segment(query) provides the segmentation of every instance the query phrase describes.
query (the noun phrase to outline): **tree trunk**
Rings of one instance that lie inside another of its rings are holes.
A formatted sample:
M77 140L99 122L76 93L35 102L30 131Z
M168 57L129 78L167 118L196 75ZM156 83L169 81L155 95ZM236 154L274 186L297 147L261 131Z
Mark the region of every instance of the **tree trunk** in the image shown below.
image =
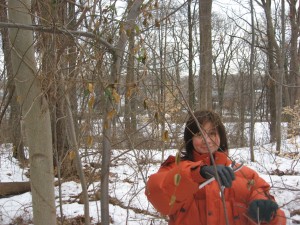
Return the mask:
M78 107L77 94L76 94L78 86L76 80L78 74L77 70L76 65L78 54L78 53L74 37L68 36L68 55L67 59L68 71L68 81L70 92L69 97L70 95L70 100L72 112L73 114L76 136L78 136L79 129L78 122ZM69 24L68 28L71 30L75 30L77 29L76 24L75 3L73 2L68 2L68 17L69 19L68 24Z
M244 147L245 145L245 112L246 107L245 100L247 97L245 85L245 75L244 71L240 70L239 74L240 74L239 90L238 97L239 95L239 113L238 132L239 132L237 136L238 138L237 143L238 143L237 147Z
M68 132L71 145L72 149L74 149L76 157L76 166L78 174L80 178L82 190L82 194L84 203L84 209L85 223L86 225L90 225L89 205L89 201L87 187L83 169L82 165L81 158L79 151L79 146L77 140L74 123L73 114L71 110L71 105L70 103L68 94L66 94L65 99L66 97L67 107L67 114ZM63 84L65 83L63 79L61 79L61 80Z
M102 156L101 179L101 224L106 225L110 225L109 212L109 173L110 169L111 147L111 124L110 115L113 109L112 106L112 99L106 99L105 108L105 112L103 122L103 149ZM132 5L128 12L124 27L115 49L116 49L113 56L113 63L111 68L111 72L110 83L114 86L115 82L117 82L120 75L121 63L128 38L125 31L133 28L135 23L136 19L140 13L140 8L144 0L135 0Z
M199 88L200 109L212 109L212 88L213 90L212 83L212 36L211 32L212 28L211 22L212 12L212 0L199 0L200 26L200 75L199 79L200 83Z
M267 86L267 100L270 117L270 141L273 142L276 140L276 128L277 130L276 123L277 125L276 120L277 119L276 114L276 85L274 81L278 77L277 75L278 67L276 66L275 57L276 52L275 51L275 45L273 35L274 37L274 30L271 18L270 9L271 11L271 3L269 0L264 4L263 5L264 9L267 20L267 32L268 44L267 48L268 66L268 71L270 78L268 79Z
M58 35L54 32L50 34L46 33L42 33L40 42L42 59L42 66L43 86L48 96L51 119L54 151L54 165L62 177L67 178L65 177L77 176L76 165L71 157L65 157L70 148L69 141L67 137L66 118L65 92L63 84L59 82L60 80L61 73L64 73L63 76L68 76L68 64L71 57L68 60L64 53L70 42L68 37L62 35ZM52 26L54 20L56 23L65 24L66 7L67 9L66 2L58 1L54 3L50 0L45 1L39 1L38 14L44 19L39 22L45 26Z
M254 111L255 99L256 99L254 87L254 54L255 36L254 11L253 0L250 0L251 16L251 41L250 70L250 133L250 157L252 162L255 162L254 147L255 142L254 137L255 115Z
M191 3L193 1L189 0L188 1L188 41L189 39L188 46L189 55L188 62L188 72L189 70L188 77L188 83L189 101L189 105L192 110L196 109L195 108L195 88L194 83L193 64L193 29L192 22Z
M0 183L0 198L3 197L12 195L16 195L21 194L26 192L31 191L30 182L2 182L4 183Z
M290 15L289 13L290 18L291 30L291 37L290 44L291 42L290 51L290 72L288 80L287 78L288 84L292 87L288 87L290 95L290 106L293 107L296 103L296 101L300 99L300 87L299 89L300 83L299 84L300 80L299 68L300 70L299 53L298 42L299 30L300 22L298 18L299 17L300 9L296 5L298 1L296 0L290 0L292 1L288 1L290 10ZM298 8L298 12L296 8L296 6Z
M12 56L13 72L15 79L16 89L22 113L22 119L24 122L26 138L29 147L30 167L31 188L32 192L33 216L34 224L52 225L56 224L56 217L55 198L54 191L52 141L50 117L48 104L43 94L41 86L37 78L37 68L34 53L33 43L34 44L32 31L21 30L14 28L9 29L10 39L12 46ZM8 3L8 10L10 22L16 23L31 24L32 21L29 10L31 7L29 0L10 0Z
M285 100L285 105L292 107L294 107L297 102L300 98L300 72L299 74L300 66L300 60L299 62L300 56L300 46L298 42L299 30L300 22L299 18L300 8L297 6L298 2L297 0L292 0L288 2L290 10L290 11L289 15L291 27L290 54L290 68L289 73L286 79L287 87L285 87L285 94L287 91L288 95L288 97L287 95L288 100Z
M275 137L271 132L271 138L276 139L276 151L279 152L281 147L281 122L282 100L282 90L284 71L284 57L285 51L284 47L285 43L285 38L284 34L285 30L284 12L281 19L282 23L282 44L280 47L278 44L275 37L275 31L272 20L271 9L271 0L262 1L267 21L267 25L268 47L269 47L268 52L269 59L269 63L275 63L270 60L276 58L277 68L276 76L274 76L274 80L276 80L278 84L274 84L275 88L275 95L270 97L276 98L274 100L275 106L273 109L275 114L275 118L276 119L272 118L271 124L274 127L275 124ZM282 1L282 8L284 8L284 1ZM276 57L270 55L275 53ZM270 73L271 75L271 70Z
M8 29L6 28L1 29L2 39L2 46L3 50L6 69L8 80L7 88L9 93L8 96L7 101L10 101L11 110L10 114L9 123L10 128L11 126L10 132L12 139L11 141L13 145L13 157L19 160L20 163L24 162L26 159L24 152L24 147L21 133L20 118L21 113L20 108L17 102L17 97L15 91L15 87L13 75L11 58L10 43L8 33ZM0 10L1 22L7 22L7 7L6 0L0 0Z
M136 129L137 129L136 118L135 111L136 113L135 106L136 87L134 71L135 62L134 64L135 56L134 48L135 46L135 29L131 29L130 31L129 38L129 50L127 67L126 82L125 106L124 118L125 120L125 131L129 134L135 133ZM131 3L129 4L132 4L132 0ZM130 146L126 146L129 147L130 149Z

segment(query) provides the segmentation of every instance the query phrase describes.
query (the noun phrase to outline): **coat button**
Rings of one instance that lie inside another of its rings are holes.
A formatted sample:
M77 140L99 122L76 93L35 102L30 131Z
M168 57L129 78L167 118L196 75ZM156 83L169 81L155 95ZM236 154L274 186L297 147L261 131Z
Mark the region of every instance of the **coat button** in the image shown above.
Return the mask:
M211 216L213 213L210 211L208 211L208 216Z

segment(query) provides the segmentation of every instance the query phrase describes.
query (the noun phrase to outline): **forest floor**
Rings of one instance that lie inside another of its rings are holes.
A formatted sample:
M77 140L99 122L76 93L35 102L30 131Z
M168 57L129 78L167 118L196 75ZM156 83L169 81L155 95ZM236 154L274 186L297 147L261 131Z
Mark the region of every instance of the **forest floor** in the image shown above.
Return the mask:
M112 166L110 172L110 208L111 224L118 225L167 225L167 220L156 212L154 208L150 205L145 196L145 182L149 175L156 172L159 167L162 160L162 152L154 150L135 150L125 152L124 150L114 150L112 156ZM275 197L279 205L285 212L287 219L289 225L300 224L300 159L299 138L296 140L287 140L283 142L282 152L278 155L274 154L275 150L275 146L270 144L259 146L255 148L255 162L250 161L249 148L230 149L230 157L238 162L244 162L244 164L256 170L265 179L269 182L272 187L272 193ZM80 197L81 189L81 185L78 179L63 181L60 187L56 186L55 188L58 224L84 224L84 206ZM6 225L10 224L23 225L32 224L32 216L31 193L27 192L19 195L5 196L0 197L0 225ZM100 180L100 154L93 149L88 152L82 152L82 160L87 181L90 200L89 204L90 216L92 219L92 224L100 224L100 204L101 194L99 190ZM2 144L0 147L0 182L7 182L28 181L28 168L21 168L19 164L12 156L11 144ZM176 149L169 149L164 152L165 157L176 154Z

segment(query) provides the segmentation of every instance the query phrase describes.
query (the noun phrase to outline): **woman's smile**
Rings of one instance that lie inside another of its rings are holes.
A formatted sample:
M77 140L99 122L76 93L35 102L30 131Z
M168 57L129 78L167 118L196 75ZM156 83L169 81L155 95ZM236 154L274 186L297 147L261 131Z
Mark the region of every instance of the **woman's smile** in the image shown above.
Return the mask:
M213 125L211 122L206 122L201 128L202 132L199 133L201 134L197 134L192 138L193 144L195 151L196 151L201 154L204 154L209 152L209 148L212 153L213 153L218 150L218 149L220 145L220 137L217 130Z

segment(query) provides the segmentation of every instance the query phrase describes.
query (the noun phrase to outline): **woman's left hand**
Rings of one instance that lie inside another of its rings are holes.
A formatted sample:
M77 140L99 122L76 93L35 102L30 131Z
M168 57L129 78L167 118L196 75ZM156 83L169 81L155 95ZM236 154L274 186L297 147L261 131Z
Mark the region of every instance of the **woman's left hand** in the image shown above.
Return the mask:
M201 167L200 171L200 175L206 179L213 177L217 178L217 173L220 179L221 185L221 186L230 187L232 186L232 181L235 180L235 175L233 169L230 167L222 165L216 165L216 169L214 166L205 166Z

